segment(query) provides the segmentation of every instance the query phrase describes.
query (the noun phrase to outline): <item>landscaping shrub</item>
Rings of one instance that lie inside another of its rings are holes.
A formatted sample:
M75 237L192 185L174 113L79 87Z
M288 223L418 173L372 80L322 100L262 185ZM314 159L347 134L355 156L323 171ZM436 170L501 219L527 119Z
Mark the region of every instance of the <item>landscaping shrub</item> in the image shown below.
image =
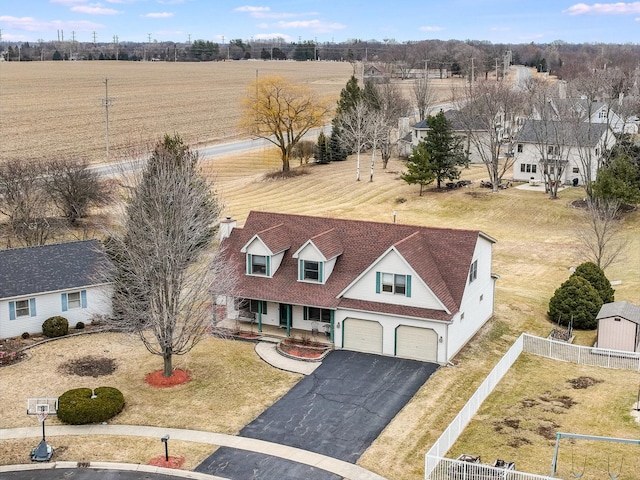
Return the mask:
M42 331L44 335L50 338L60 337L68 334L69 328L68 320L61 316L53 316L44 321L42 325Z
M76 425L96 423L100 423L111 419L122 411L125 403L123 394L117 389L112 387L99 387L93 391L88 388L81 388L69 390L60 396L58 400L58 407L57 416L64 423ZM94 393L96 398L91 398Z
M549 308L548 315L551 321L558 322L564 326L568 326L573 316L573 327L577 329L589 330L597 327L596 317L603 303L598 293L589 282L580 276L572 276L562 284L555 292L549 303Z
M573 275L582 277L590 283L598 293L604 303L609 303L614 301L615 290L612 288L609 280L602 269L592 262L585 262L578 266L573 274Z
M27 339L31 337L30 336L29 332L24 332L21 334L21 338L23 339Z
M80 321L76 323L75 329L77 330L84 329L85 327L85 323Z

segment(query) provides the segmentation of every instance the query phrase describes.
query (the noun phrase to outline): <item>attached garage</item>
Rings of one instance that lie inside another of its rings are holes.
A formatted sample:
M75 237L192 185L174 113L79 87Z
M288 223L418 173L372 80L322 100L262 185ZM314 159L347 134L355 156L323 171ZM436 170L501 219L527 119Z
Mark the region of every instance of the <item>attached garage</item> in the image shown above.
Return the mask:
M379 322L350 318L346 318L343 322L343 348L345 349L369 353L382 354L383 350L383 330L382 326Z
M436 363L437 361L438 337L437 333L432 329L415 327L411 326L401 325L396 328L396 356L404 358L409 358Z

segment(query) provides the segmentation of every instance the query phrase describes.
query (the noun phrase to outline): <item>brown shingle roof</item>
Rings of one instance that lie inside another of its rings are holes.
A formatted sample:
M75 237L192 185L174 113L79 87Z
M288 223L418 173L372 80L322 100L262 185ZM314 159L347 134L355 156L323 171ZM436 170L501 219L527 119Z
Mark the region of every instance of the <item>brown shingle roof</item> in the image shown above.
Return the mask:
M344 248L340 239L340 235L335 228L331 229L311 237L311 242L317 247L327 260L334 258L344 252Z
M283 223L281 223L257 232L257 235L269 250L274 254L279 253L291 247L291 241L287 233L287 229Z
M458 311L467 280L468 273L478 237L490 238L476 230L458 230L372 222L251 211L243 228L235 228L225 242L225 252L230 255L238 277L237 296L276 302L335 309L341 306L352 308L376 307L378 311L392 309L391 313L399 315L422 316L428 314L430 318L446 320L452 317L444 312L435 313L431 310L399 305L380 307L377 302L367 302L339 298L339 294L393 245L452 314ZM282 262L272 278L245 275L245 256L239 251L256 233L264 231L275 225L281 225L291 243L291 251L285 254ZM343 251L337 260L332 273L324 285L302 282L298 282L298 265L292 254L313 237L322 239L317 246L335 252L337 238Z

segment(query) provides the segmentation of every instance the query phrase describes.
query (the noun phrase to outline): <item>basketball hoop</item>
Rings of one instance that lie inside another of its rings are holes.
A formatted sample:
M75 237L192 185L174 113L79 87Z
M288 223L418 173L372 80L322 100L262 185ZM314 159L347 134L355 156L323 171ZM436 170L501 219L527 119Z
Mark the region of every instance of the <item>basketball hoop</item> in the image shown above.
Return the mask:
M45 421L48 416L48 411L44 410L36 412L36 415L39 422L42 423Z

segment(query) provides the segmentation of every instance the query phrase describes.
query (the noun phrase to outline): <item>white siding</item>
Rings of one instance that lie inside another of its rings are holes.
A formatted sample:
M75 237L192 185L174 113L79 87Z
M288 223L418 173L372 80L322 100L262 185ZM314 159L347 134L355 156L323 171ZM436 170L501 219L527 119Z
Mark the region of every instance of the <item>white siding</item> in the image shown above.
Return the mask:
M80 320L88 325L93 314L111 315L111 286L100 286L77 289L73 289L57 292L14 298L0 301L0 338L7 338L16 337L25 332L32 333L41 333L42 324L47 318L58 315L65 317L69 322L69 327L73 328ZM14 320L10 320L9 309L9 301L24 300L35 297L36 309L36 317L18 317ZM81 290L87 290L87 308L79 308L62 311L62 305L61 294L75 292Z
M598 348L635 352L637 331L638 326L635 323L620 317L612 317L599 320L598 327L597 344Z
M448 328L447 340L447 360L451 359L469 340L493 314L495 280L492 276L491 268L492 262L492 243L482 237L478 237L473 259L478 261L478 274L475 280L467 285L462 299L460 311L455 316Z
M353 285L345 292L344 297L348 298L380 302L384 303L419 307L440 310L445 310L441 303L433 293L407 264L403 258L394 250L390 250L387 254L377 261L373 267ZM376 272L381 272L405 275L411 275L411 297L385 292L376 293Z

